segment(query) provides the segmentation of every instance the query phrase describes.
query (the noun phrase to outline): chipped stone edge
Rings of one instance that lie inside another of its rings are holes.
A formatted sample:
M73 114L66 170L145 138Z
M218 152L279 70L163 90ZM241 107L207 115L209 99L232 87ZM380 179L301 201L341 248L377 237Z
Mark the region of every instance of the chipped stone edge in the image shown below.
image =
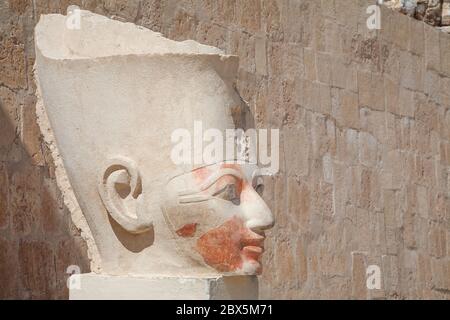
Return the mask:
M87 243L87 253L90 263L91 272L100 273L101 271L101 260L99 252L91 231L79 205L68 179L64 165L55 141L54 135L49 122L41 95L39 82L36 73L36 65L34 65L33 72L33 76L36 87L35 95L36 97L36 110L37 122L44 140L50 151L54 162L56 182L62 196L64 204L67 208L69 210L72 221L79 230L82 238Z

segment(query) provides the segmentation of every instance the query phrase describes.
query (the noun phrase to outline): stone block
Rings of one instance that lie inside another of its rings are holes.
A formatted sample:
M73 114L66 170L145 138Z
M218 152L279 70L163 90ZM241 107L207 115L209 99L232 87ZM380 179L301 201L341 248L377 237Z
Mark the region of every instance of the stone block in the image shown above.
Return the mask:
M22 285L30 294L30 298L35 299L51 299L55 284L54 253L50 245L42 241L33 241L21 240L19 244L19 263L18 267L22 275L21 279Z
M22 145L28 157L34 165L44 165L44 162L41 145L41 132L36 120L36 103L35 98L31 96L27 96L25 100L25 104L21 109L21 119L22 121L20 137Z
M387 298L396 298L399 294L400 285L399 272L399 266L398 257L394 255L382 255L382 259L383 287L387 294Z
M390 12L387 10L383 11L384 16L382 22L382 36L388 41L399 47L403 50L408 50L409 46L410 36L409 37L410 29L410 18L402 14L395 12Z
M366 275L366 261L367 257L366 253L360 252L351 252L352 260L352 298L357 299L367 299Z
M432 69L438 71L440 70L441 49L440 48L440 31L428 25L424 25L425 37L425 64L428 69Z
M307 80L314 81L316 80L317 71L316 64L316 54L314 50L309 48L305 48L303 54L304 59L304 63L305 77Z
M8 174L7 170L6 165L0 162L0 230L5 228L9 226L10 217L9 200L9 187Z
M438 73L432 70L427 70L425 74L424 83L424 92L428 97L430 99L434 101L439 101L441 84L441 78Z
M352 92L357 92L358 88L357 74L356 67L351 63L340 58L335 58L332 64L331 69L332 82L333 86L344 89L346 89Z
M261 2L257 0L251 0L247 1L236 1L236 13L237 23L241 28L250 33L257 33L261 28Z
M318 84L319 88L320 96L320 101L319 108L316 110L322 114L327 115L331 115L332 106L331 95L331 87L326 84Z
M227 50L227 40L229 36L229 32L226 28L216 24L212 24L208 21L209 22L199 22L196 32L196 40L201 43L206 44L217 47L225 51Z
M385 110L385 103L384 80L382 76L378 74L371 72L362 71L358 71L358 84L359 106L364 107L371 109L383 111Z
M288 207L291 214L291 219L292 223L291 225L293 232L306 232L308 229L310 219L311 211L311 197L312 197L310 189L307 183L303 182L299 182L293 178L289 178L287 190L288 194Z
M267 65L266 44L266 38L264 37L256 37L255 40L255 60L256 72L259 74L264 76L267 75Z
M388 128L387 121L389 114L382 111L378 111L365 108L360 108L360 115L361 129L369 133L374 136L379 143L384 143L384 144L388 143L388 138L392 137L388 136L389 132Z
M0 59L2 62L0 66L0 86L5 86L11 89L27 88L27 83L26 74L27 76L24 37L24 31L21 24L11 24L11 25L2 29L2 37L0 37Z
M429 196L427 188L423 186L419 185L417 185L416 196L417 194L417 211L419 216L424 219L428 219L429 213Z
M429 233L429 237L428 241L430 249L430 254L435 257L437 258L441 258L445 257L447 253L447 250L446 245L447 247L446 231L442 228L439 226L432 226L430 229Z
M415 54L421 56L423 56L425 52L424 29L424 24L420 22L416 21L411 21L410 26L409 37L410 35L409 44L409 51L410 51Z
M386 75L384 77L384 89L386 105L386 111L387 111L394 114L399 114L399 99L400 87L398 83L390 77Z
M207 300L226 300L230 299L241 300L253 300L258 298L258 281L256 277L249 276L237 277L188 277L158 276L149 277L100 275L93 273L73 275L70 280L73 285L70 290L70 300L159 300L163 299L182 300L188 299Z
M308 136L307 132L305 128L301 126L297 127L299 128L285 130L282 132L282 136L284 143L284 150L290 150L289 152L285 152L284 157L285 155L288 176L292 176L296 175L301 176L306 176L309 171L309 158L310 140Z
M378 163L378 143L375 138L375 137L370 134L366 132L360 132L359 137L359 158L362 165L369 167L375 167Z
M419 91L423 91L424 81L424 77L423 58L414 54L407 52L402 52L400 59L400 85L411 90Z
M337 140L337 159L349 166L353 165L357 165L359 162L359 136L358 131L351 129L345 129L341 131L338 131L336 136Z
M5 239L0 237L0 299L10 299L13 297L17 297L20 289L20 274L17 269L17 247L15 239Z
M323 82L321 83L331 84L332 79L331 75L332 59L332 55L328 53L320 52L318 52L316 56L317 63L317 77L318 81Z
M441 24L444 26L450 26L450 1L448 0L443 0L442 5Z
M337 100L338 104L333 106L333 114L337 121L338 126L356 129L360 128L359 108L358 101L358 95L349 91L343 90L335 91L332 93Z
M414 119L416 106L415 105L416 102L414 96L414 92L408 89L402 88L400 88L399 97L399 115L409 117Z
M439 36L440 54L440 69L438 69L448 77L450 76L450 58L448 54L449 51L450 53L450 34L444 33L445 32L440 32Z
M13 232L20 236L25 236L31 234L39 224L40 211L42 182L40 170L28 164L23 164L19 171L17 170L11 173L9 184L9 203L11 212Z

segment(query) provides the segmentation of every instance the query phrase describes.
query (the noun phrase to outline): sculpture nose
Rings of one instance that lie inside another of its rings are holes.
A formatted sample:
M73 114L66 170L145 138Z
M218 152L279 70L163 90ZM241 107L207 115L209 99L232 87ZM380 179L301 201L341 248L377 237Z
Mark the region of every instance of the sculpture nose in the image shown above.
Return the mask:
M245 218L246 222L246 226L250 229L256 232L261 231L272 228L274 224L274 217L271 211L265 202L257 192L252 188L246 192L245 200L241 205Z

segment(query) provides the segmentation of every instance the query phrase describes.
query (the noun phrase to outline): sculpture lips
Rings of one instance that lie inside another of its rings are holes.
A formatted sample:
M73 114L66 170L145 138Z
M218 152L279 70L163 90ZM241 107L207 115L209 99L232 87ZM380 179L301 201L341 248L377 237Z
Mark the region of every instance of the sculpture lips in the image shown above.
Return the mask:
M254 232L250 230L248 230L246 236L248 237L244 237L241 241L242 248L242 252L248 259L258 261L264 250L264 241L265 237Z
M254 247L258 247L263 248L264 246L264 241L265 237L262 235L260 235L250 230L248 230L245 235L241 240L241 243L242 247L247 247L249 246Z
M219 271L224 272L234 272L239 270L253 274L259 274L261 271L260 258L264 250L264 233L255 231L244 226L243 221L237 217L233 217L221 225L203 234L197 241L196 248L203 258L204 262Z
M243 254L249 259L253 260L258 261L260 257L263 252L263 248L254 246L247 246L242 249Z
M244 251L254 253L261 254L263 252L263 248L254 246L247 246L243 248Z

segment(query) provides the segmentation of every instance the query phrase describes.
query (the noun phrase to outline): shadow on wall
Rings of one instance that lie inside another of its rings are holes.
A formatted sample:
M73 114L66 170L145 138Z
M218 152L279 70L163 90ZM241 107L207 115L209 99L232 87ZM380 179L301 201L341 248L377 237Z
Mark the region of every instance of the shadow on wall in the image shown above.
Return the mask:
M66 286L68 265L78 265L82 272L89 272L89 261L85 242L81 239L79 230L72 223L69 210L64 206L62 196L56 184L51 156L42 140L36 120L34 89L33 81L31 77L34 60L33 36L34 18L33 10L27 1L11 1L16 7L3 1L0 5L0 91L0 299L68 299L68 290Z
M0 204L0 299L68 299L68 290L66 286L68 275L66 271L69 266L77 265L83 273L90 271L90 262L87 256L87 246L80 236L80 232L71 221L70 212L64 204L61 193L56 183L54 166L50 152L42 140L40 130L36 122L35 89L32 76L34 61L34 28L41 14L58 13L66 14L67 5L76 5L91 11L111 15L117 18L134 16L134 20L143 18L137 13L142 1L109 1L99 0L45 1L8 0L0 2ZM150 12L157 12L160 4L156 1L141 5ZM155 18L146 22L153 25L154 30L159 31L159 20Z
M41 144L35 118L26 122L26 113L33 113L34 105L15 105L0 94L0 299L17 298L23 299L58 298L63 299L68 297L66 282L67 276L66 271L69 265L78 265L83 272L89 272L89 263L86 246L71 220L70 213L63 203L62 197L55 180L52 163L47 162L42 153L30 153L32 148L27 146L26 131L32 129L37 143ZM11 114L17 114L17 117L11 118ZM34 130L29 127L35 126Z

